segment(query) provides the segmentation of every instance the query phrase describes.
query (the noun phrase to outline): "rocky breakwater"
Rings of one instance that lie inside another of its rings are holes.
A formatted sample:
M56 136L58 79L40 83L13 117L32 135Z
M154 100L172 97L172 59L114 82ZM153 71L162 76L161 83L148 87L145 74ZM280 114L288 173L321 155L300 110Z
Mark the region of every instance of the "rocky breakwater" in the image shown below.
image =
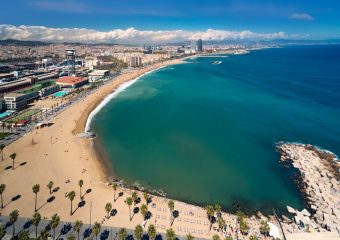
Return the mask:
M292 166L297 169L299 173L297 179L296 178L298 185L305 196L309 209L300 211L287 207L288 211L292 214L294 214L294 221L299 225L308 229L312 228L317 231L340 231L340 207L339 162L335 155L327 151L321 150L311 145L301 144L295 144L281 143L276 147L281 156L280 161L288 166Z

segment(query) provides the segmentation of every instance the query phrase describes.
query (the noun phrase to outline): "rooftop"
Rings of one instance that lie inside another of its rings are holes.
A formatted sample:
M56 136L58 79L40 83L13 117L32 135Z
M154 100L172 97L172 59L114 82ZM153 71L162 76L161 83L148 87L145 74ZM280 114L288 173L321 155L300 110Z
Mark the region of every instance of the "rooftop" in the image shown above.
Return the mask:
M56 83L71 84L76 84L87 80L87 78L85 77L69 76L63 76L65 77L60 77L56 82Z

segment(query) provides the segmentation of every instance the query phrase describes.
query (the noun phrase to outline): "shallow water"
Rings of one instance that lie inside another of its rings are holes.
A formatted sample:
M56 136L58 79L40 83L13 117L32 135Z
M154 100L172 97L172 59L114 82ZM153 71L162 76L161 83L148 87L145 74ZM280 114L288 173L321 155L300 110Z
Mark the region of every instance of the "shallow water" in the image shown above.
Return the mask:
M275 150L275 143L279 141L294 141L314 144L332 151L339 155L340 137L340 45L335 46L305 46L258 50L246 55L233 55L227 58L197 58L189 60L186 64L170 66L144 76L112 100L95 116L90 129L98 134L111 161L116 175L129 183L139 181L152 188L164 190L170 197L199 204L220 203L225 209L232 210L235 203L240 203L243 208L258 209L270 214L273 207L280 212L288 205L299 208L304 206L298 190L290 178L290 173L278 163L279 156ZM223 61L218 65L213 65L213 61Z

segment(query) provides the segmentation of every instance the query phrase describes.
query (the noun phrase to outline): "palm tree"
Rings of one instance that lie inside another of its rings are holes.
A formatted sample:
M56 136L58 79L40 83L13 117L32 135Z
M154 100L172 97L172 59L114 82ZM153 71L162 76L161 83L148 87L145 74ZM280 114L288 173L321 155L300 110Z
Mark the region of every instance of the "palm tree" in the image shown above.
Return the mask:
M156 237L156 229L154 225L152 224L150 224L148 228L148 235L151 240L154 240Z
M0 190L1 204L1 208L4 208L3 201L3 194L6 188L6 185L5 184L1 184L0 186Z
M223 231L223 229L226 225L225 221L222 217L218 217L218 225L221 231L222 229Z
M211 230L212 224L212 219L214 215L214 207L211 205L207 205L205 209L206 209L206 211L208 218L210 222L210 229L208 230Z
M10 156L10 158L11 158L13 162L12 166L12 170L14 170L14 161L17 155L16 153L12 153Z
M2 239L6 234L6 228L2 225L0 225L0 239Z
M55 230L58 226L60 222L60 217L56 214L55 213L52 217L51 222L50 224L52 229L53 229L53 239L55 239Z
M147 192L145 192L144 191L143 196L145 200L147 205L148 205L149 201L149 196Z
M40 237L39 235L38 240L49 240L47 239L51 236L50 235L46 229L43 229L40 233Z
M72 191L67 194L69 195L67 195L71 203L71 208L70 213L71 217L73 214L73 210L72 206L73 208L72 204L76 194L74 193L76 192Z
M93 233L95 236L97 240L97 237L101 230L101 224L97 222L95 222L93 228Z
M119 231L119 239L122 240L126 240L127 234L127 232L125 228L121 228Z
M262 235L267 236L268 232L269 232L270 228L267 221L261 220L260 225L260 230L261 234L264 234Z
M113 186L114 194L114 203L116 200L116 192L118 185L115 183L113 183L112 188Z
M35 212L32 219L32 222L35 227L35 231L36 239L37 239L38 230L38 226L41 220L41 214L40 216L39 212Z
M17 210L13 210L9 215L9 220L13 227L13 237L15 237L15 223L17 220L19 216L19 211Z
M49 190L50 194L52 194L52 190L54 183L55 182L51 181L47 184L47 186Z
M35 184L32 188L32 190L35 195L35 208L34 212L38 211L37 210L37 195L40 190L40 185L39 184Z
M81 179L82 180L79 180L78 184L80 188L80 199L82 199L82 187L84 183L85 182Z
M174 219L173 216L174 206L175 208L174 203L172 200L169 200L168 203L168 207L170 211L170 215L171 225L172 225L174 220L172 219Z
M215 234L214 234L212 238L212 240L220 240L220 239L219 235Z
M2 122L1 125L3 129L3 133L6 126L6 123L4 122Z
M143 230L142 226L138 224L135 228L134 233L135 237L137 240L141 240L141 239L143 236Z
M83 224L82 221L78 220L75 222L75 224L73 228L75 232L76 230L77 234L77 239L79 240L79 233L81 229Z
M142 204L140 208L140 211L144 219L145 219L147 212L148 214L148 209L147 205L143 204Z
M222 209L220 205L219 204L215 204L214 208L216 213L217 213L217 216L220 217L221 215L221 211Z
M110 213L112 209L112 204L111 203L107 203L105 206L105 210L107 213L107 219L111 218L110 217Z
M17 239L20 240L29 240L30 239L28 230L21 230L23 231L19 232Z
M187 233L186 240L194 240L194 236L193 236L189 233L188 235Z
M171 228L167 230L166 233L166 239L169 240L175 240L176 238L176 236L174 230Z
M3 153L5 146L4 144L3 144L0 145L1 154L2 162L4 159Z
M132 201L133 203L132 197L128 197L126 200L126 204L128 205L129 209L130 222L132 220L131 215L131 209Z
M132 191L132 196L131 196L134 204L135 206L138 196L138 195L136 191L134 191L133 193Z

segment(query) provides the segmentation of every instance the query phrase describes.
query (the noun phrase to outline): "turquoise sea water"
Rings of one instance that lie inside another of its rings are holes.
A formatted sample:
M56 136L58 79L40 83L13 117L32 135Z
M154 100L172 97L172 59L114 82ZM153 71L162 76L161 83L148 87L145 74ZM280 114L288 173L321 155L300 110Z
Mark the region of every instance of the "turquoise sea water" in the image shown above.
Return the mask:
M227 58L197 58L189 60L184 64L166 67L143 77L107 104L93 119L91 130L97 133L112 164L115 174L129 183L138 181L152 188L164 190L170 197L198 204L219 203L226 209L233 210L236 202L246 209L259 209L269 214L273 207L278 211L282 210L288 205L299 208L304 206L298 190L290 178L289 172L278 163L279 157L275 150L275 144L279 141L294 141L314 144L340 154L340 45L336 46L303 46L258 50L246 55L233 55ZM222 61L221 65L212 65L213 61Z

